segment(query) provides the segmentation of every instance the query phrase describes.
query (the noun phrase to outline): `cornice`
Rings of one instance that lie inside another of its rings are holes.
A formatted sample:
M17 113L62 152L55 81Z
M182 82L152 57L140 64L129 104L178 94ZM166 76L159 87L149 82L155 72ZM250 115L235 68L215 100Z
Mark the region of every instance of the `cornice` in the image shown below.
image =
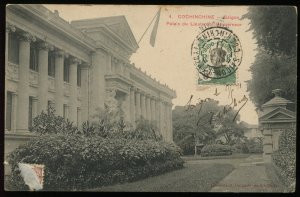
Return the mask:
M39 21L44 23L50 26L55 29L59 32L66 34L71 38L77 42L77 43L86 48L89 50L95 50L95 46L93 40L89 38L80 31L77 29L72 27L68 22L64 21L61 17L57 16L45 7L40 5L22 4L17 4L19 5L14 5L8 6L8 8L12 6L13 6L13 9L17 9L18 11L30 13L33 16Z

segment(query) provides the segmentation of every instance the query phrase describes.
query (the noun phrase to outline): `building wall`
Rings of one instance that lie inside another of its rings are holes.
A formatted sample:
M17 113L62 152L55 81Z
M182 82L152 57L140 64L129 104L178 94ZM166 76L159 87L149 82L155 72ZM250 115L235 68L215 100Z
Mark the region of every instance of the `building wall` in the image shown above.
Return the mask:
M67 118L78 124L91 118L97 108L103 108L105 102L112 100L120 102L125 113L125 119L134 126L137 119L141 116L148 120L155 121L164 139L172 142L172 100L176 95L175 91L160 83L129 63L129 58L136 46L130 46L117 35L104 34L110 40L115 42L100 42L101 37L93 37L94 33L84 34L80 29L76 28L45 8L39 5L13 5L7 7L6 42L6 62L5 87L6 99L8 91L11 96L12 105L11 116L11 128L6 132L15 134L28 132L29 104L29 97L33 98L31 105L32 114L33 118L47 108L48 100L55 106L56 114ZM15 64L8 60L8 38L11 33L17 35L19 46L19 62ZM29 68L30 62L30 48L33 44L38 48L38 71L34 71ZM48 56L50 51L55 53L55 77L48 76ZM64 60L69 60L69 82L63 81L64 65ZM77 87L77 66L81 73L81 86ZM113 18L113 20L125 20L122 18ZM117 44L109 48L110 43ZM97 35L102 35L101 30ZM6 141L4 145L10 145ZM127 32L131 30L124 28Z

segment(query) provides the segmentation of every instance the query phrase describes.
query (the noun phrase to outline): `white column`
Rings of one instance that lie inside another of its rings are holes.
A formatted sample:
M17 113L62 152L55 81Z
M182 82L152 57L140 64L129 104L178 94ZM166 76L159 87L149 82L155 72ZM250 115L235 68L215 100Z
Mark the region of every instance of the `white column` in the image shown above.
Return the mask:
M141 97L141 114L144 119L146 119L146 107L145 96L142 92Z
M140 103L141 100L140 93L137 89L136 94L136 120L140 119L141 113L141 101Z
M130 110L131 114L130 112L131 119L131 123L134 127L135 125L135 116L136 118L135 112L136 108L135 110L135 91L133 87L131 87L130 90Z
M166 123L167 129L167 139L168 141L172 141L172 122L171 113L172 113L170 109L172 108L170 106L172 105L169 103L165 103L166 115L166 121L167 125Z
M170 137L169 120L169 112L167 103L164 104L164 105L166 117L165 116L166 126L166 138L168 142Z
M89 87L89 78L88 80L89 71L88 64L85 64L81 65L81 94L82 98L81 103L81 118L82 122L89 120L89 110L88 112L89 105L88 107L89 99L89 91L88 93Z
M169 106L169 112L170 126L169 130L170 128L170 141L173 141L173 127L172 112L172 103L170 103Z
M160 99L159 103L160 115L160 128L161 134L164 140L166 140L165 133L165 128L166 130L165 125L164 123L165 121L164 105L162 101Z
M156 124L159 131L160 131L160 108L159 101L157 98L155 101L155 110L156 114L155 112L156 119L155 117L156 121L157 124Z
M48 49L49 47L47 43L43 42L42 42L40 43L39 44L39 53L38 62L39 78L38 97L38 114L39 114L43 111L47 112L48 94Z
M155 102L154 98L151 98L150 105L151 105L150 109L151 107L151 121L155 121Z
M107 74L112 74L112 65L113 67L112 62L112 58L109 54L108 56L108 60L107 67Z
M11 130L14 132L18 131L17 130L17 120L18 116L17 118L18 106L18 97L17 93L13 92L15 93L12 93L12 112L11 119L12 117L11 123L12 121Z
M55 53L56 57L55 58L55 110L57 115L63 117L63 107L64 89L63 75L64 71L64 52L61 50L57 50Z
M17 115L17 126L16 130L19 131L28 131L28 122L29 100L29 75L30 53L30 43L32 39L31 35L27 33L23 33L21 39L19 43L19 72L18 93L18 100L17 104L18 108Z
M92 78L89 89L90 90L89 94L90 98L89 111L89 115L91 116L95 114L97 108L104 108L105 97L106 93L105 86L106 88L105 81L106 66L109 62L109 55L105 52L99 49L97 49L97 51L93 53L92 58L92 64L89 77Z
M76 58L71 58L71 63L69 68L70 70L69 76L70 82L70 91L69 104L70 108L69 119L71 121L76 125L77 121L77 68L78 64L80 61Z
M117 59L113 57L110 56L111 61L110 65L111 63L111 70L112 74L116 74L117 72L117 67L116 69L117 65Z
M150 98L148 94L146 97L146 119L150 121L151 121L151 113L150 102Z
M118 60L118 67L117 65L118 69L118 73L122 75L124 75L124 66L122 61L120 60Z
M7 101L7 82L8 84L7 77L8 61L8 40L10 29L11 28L7 25L6 24L6 28L5 43L5 98L4 96L5 100L5 110L4 114L5 120L4 119L5 123L5 128L4 126L5 130L7 128L6 123L6 118L7 104L6 99Z
M32 97L32 121L38 114L38 98L34 97L33 99Z
M130 90L125 96L123 103L122 102L125 118L124 120L127 122L130 122L131 119L130 114L131 114L130 107Z

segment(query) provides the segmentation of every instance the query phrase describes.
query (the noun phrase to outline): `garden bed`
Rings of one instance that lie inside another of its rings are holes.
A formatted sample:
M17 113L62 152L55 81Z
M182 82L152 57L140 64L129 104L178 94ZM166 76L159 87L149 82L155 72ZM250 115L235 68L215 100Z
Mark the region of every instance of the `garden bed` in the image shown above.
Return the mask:
M9 162L12 167L12 174L11 179L7 182L6 187L9 190L28 190L20 174L17 163L45 164L45 169L44 186L43 190L53 190L57 191L72 190L80 190L107 185L132 181L163 173L183 167L183 161L180 157L182 151L175 144L162 141L127 139L117 139L103 138L98 136L88 137L81 135L48 134L40 136L33 139L24 145L16 149L10 156Z

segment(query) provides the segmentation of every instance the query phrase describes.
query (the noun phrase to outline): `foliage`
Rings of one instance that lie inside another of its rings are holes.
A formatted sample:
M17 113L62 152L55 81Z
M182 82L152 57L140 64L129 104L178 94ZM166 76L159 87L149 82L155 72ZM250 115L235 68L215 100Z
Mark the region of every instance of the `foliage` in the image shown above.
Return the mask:
M82 133L86 136L98 135L104 138L114 138L137 139L143 140L147 139L151 139L159 141L163 139L156 125L156 122L151 122L146 120L142 117L136 121L136 127L134 128L128 123L124 122L123 113L121 107L117 107L112 110L106 105L104 110L99 108L95 111L97 111L90 122L84 122L82 126Z
M12 167L12 177L19 177L17 162L45 164L44 190L74 190L95 187L120 182L130 181L182 167L184 161L180 158L181 150L175 144L162 141L125 139L119 139L103 138L99 136L93 136L89 137L79 134L70 135L62 134L46 134L34 138L25 144L14 150L9 156L9 162ZM18 190L21 188L13 188Z
M209 144L211 145L207 145L202 148L201 152L201 156L218 156L227 155L231 155L232 153L231 147L229 145L213 144Z
M258 47L256 58L250 69L252 76L252 80L248 81L247 88L250 93L250 97L254 102L257 108L258 108L273 97L271 91L278 88L283 90L283 94L282 96L296 103L297 89L297 79L296 75L297 71L296 45L297 25L297 16L295 7L270 6L251 6L249 9L247 14L242 17L250 19L250 30L253 30L254 39L256 39Z
M291 129L286 129L288 130L283 131L279 138L279 149L272 154L272 161L279 169L279 176L283 178L283 182L288 182L286 183L291 184L295 181L296 177L296 131Z
M297 95L297 75L296 77L297 70L296 61L296 57L292 58L287 56L282 55L270 56L264 49L259 49L254 62L250 68L252 75L252 80L248 81L247 88L250 93L250 98L256 103L256 107L260 108L262 104L270 100L273 96L271 90L277 89L281 89L283 97L295 102Z
M98 108L97 107L96 112L93 116L91 121L83 122L80 129L73 125L73 123L68 120L66 120L62 117L55 115L55 110L50 106L47 111L47 113L44 111L34 119L34 124L30 131L40 134L56 134L61 133L76 134L81 134L88 137L93 136L99 136L105 138L117 138L136 139L140 139L142 140L147 139L162 140L162 137L157 127L155 122L151 122L142 118L142 117L136 121L137 124L135 128L134 128L128 123L124 121L124 113L119 105L113 109L106 105L105 105L104 109Z
M284 153L288 153L293 152L293 154L296 150L296 131L292 129L288 129L282 132L279 138L278 144L279 146L279 150Z
M284 53L288 55L295 54L296 50L296 45L297 23L297 17L296 8L291 6L250 6L247 14L242 17L247 18L251 20L250 25L250 30L254 30L254 37L257 41L258 46L264 48L272 53Z
M227 113L221 121L220 127L218 129L216 135L218 138L222 138L222 136L225 140L225 143L223 144L231 145L235 145L233 144L239 143L244 140L244 129L245 127L241 124L237 124L237 123L232 121L232 117L234 117L235 113L237 112L233 110L228 112Z
M58 116L55 115L55 111L53 107L50 105L47 110L47 112L42 111L41 114L34 118L33 123L33 125L29 130L38 134L42 134L51 133L55 134L58 133L65 133L74 134L79 132L76 126L73 126L73 123L68 120L66 120L62 117Z
M236 111L232 109L228 110L230 106L222 106L218 104L218 101L210 99L201 103L201 101L195 105L185 106L176 106L173 112L173 120L174 142L183 149L185 154L191 154L194 150L195 143L200 144L209 144L213 143L220 138L225 138L225 144L232 144L239 140L239 138L243 138L243 127L235 122L240 118L237 116L236 120L232 121L236 113Z
M80 129L73 126L70 122L66 121L61 117L55 116L54 110L50 108L47 113L42 112L39 116L34 119L34 124L32 131L41 134L27 143L14 150L9 156L9 162L12 168L12 175L9 181L9 188L13 190L28 190L21 176L17 165L19 162L45 164L45 171L44 190L73 190L82 189L116 183L130 181L161 173L182 167L184 161L179 157L182 153L180 148L174 144L162 141L162 138L157 129L155 122L150 122L143 119L138 120L136 128L134 129L124 121L122 109L118 107L112 109L105 105L105 109L98 109L92 120L83 123Z
M247 143L237 143L236 145L235 143L232 147L232 151L235 153L249 153L249 149L247 145L245 144Z
M162 140L162 136L158 129L156 122L153 121L153 122L146 120L141 117L141 118L136 121L136 127L134 131L134 137L140 139L149 139L158 140L156 141ZM133 135L132 137L129 138L133 138Z

